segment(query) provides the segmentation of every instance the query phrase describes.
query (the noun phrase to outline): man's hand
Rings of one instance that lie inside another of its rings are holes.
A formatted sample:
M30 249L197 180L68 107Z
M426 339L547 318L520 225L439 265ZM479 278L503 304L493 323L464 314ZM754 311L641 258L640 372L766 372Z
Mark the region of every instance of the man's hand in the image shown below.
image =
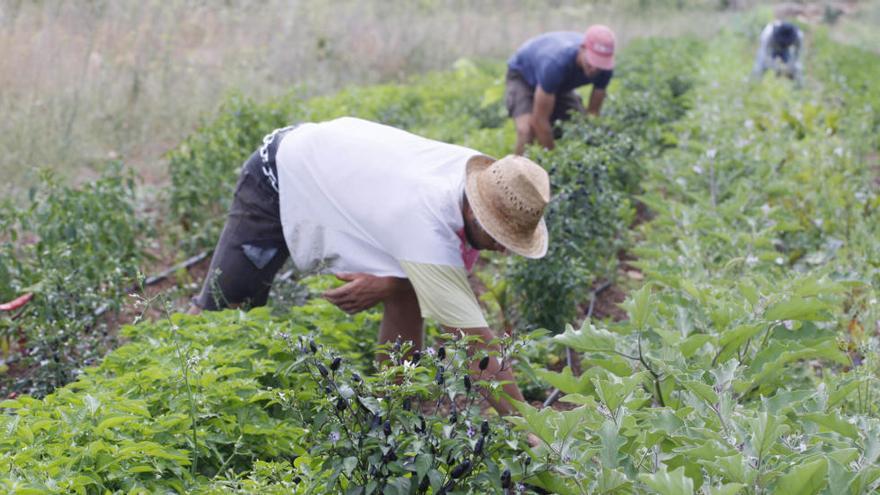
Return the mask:
M603 89L599 89L593 88L591 91L591 95L589 100L589 104L587 109L587 113L594 116L598 116L600 114L602 105L604 101L607 92Z
M348 282L342 286L325 292L323 297L347 313L354 314L374 306L398 290L402 288L404 284L408 284L408 280L395 277L380 277L365 273L340 273L335 276L340 280Z

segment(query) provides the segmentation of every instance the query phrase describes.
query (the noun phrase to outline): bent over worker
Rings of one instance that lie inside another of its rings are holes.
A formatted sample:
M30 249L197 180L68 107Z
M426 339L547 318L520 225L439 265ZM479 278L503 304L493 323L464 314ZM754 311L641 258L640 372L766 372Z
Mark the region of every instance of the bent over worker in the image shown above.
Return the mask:
M797 26L789 22L777 20L768 24L763 30L760 37L760 45L757 52L752 76L759 80L768 69L775 69L777 74L786 76L794 80L798 85L802 84L802 66L799 58L803 43L803 33Z
M218 242L203 289L193 302L199 308L211 310L244 303L265 305L274 276L289 256L300 273L332 273L348 283L323 294L328 300L350 314L384 303L384 312L379 335L379 344L400 338L420 348L423 343L423 316L435 319L446 331L481 336L483 349L496 349L488 343L494 339L466 277L480 250L509 251L534 259L545 255L549 239L542 213L550 198L549 179L543 168L523 157L511 156L496 160L468 148L431 140L388 126L354 118L343 118L321 123L308 123L271 133L243 167L225 227ZM508 381L504 391L516 400L523 400L509 368L503 369L493 357L488 370L497 380ZM511 413L510 403L488 399L500 414Z
M545 148L552 150L554 143L553 122L567 119L571 111L599 115L606 93L606 89L613 75L615 42L615 35L607 26L593 25L583 34L572 32L549 32L531 39L521 46L509 60L506 80L505 99L509 116L514 119L517 135L515 154L522 154L526 145L536 140ZM592 84L590 100L586 110L574 89L587 84Z

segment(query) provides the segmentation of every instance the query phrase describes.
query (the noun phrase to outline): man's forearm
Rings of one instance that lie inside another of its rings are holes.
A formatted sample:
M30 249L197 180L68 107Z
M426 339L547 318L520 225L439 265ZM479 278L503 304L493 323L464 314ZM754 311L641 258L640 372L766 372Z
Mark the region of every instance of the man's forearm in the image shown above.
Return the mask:
M536 119L531 123L534 130L537 141L545 148L549 150L553 149L555 145L549 120Z
M405 291L412 290L412 286L410 281L406 278L394 277L382 277L386 285L386 289L389 296Z

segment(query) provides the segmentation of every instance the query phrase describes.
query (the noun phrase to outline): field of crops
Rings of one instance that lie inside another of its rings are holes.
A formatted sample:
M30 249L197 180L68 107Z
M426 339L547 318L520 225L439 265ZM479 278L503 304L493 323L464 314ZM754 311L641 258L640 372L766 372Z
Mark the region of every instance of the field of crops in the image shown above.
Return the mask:
M12 318L0 316L3 361L0 412L0 492L21 494L187 493L406 494L428 493L691 494L868 494L880 490L880 87L880 55L833 41L822 26L809 26L804 87L770 74L758 83L748 79L758 33L768 18L745 15L711 40L650 38L631 42L621 54L602 117L581 117L567 124L555 150L530 149L528 154L550 172L554 197L547 214L552 246L541 261L484 256L477 268L481 302L501 344L500 362L513 368L528 400L514 417L497 417L479 393L499 393L501 384L469 375L465 339L454 339L429 324L426 348L414 353L404 341L386 347L390 359L379 369L374 359L380 312L347 315L318 296L336 281L319 277L277 284L268 308L189 315L177 312L178 294L141 293L142 269L164 245L186 256L214 245L241 164L269 130L294 122L354 115L501 156L513 149L515 134L503 105L503 62L460 60L451 71L413 78L408 84L359 87L321 98L287 97L261 104L233 95L219 114L169 154L171 183L161 205L145 216L134 183L121 166L109 167L103 178L76 189L46 178L26 204L0 204L0 301L31 292L36 297ZM596 287L609 284L627 297L618 316L592 319ZM106 314L149 315L116 335ZM180 294L193 290L187 273L177 273ZM543 408L552 389L562 392L558 402ZM567 349L575 352L574 366L566 366ZM541 440L536 448L526 442L528 433Z

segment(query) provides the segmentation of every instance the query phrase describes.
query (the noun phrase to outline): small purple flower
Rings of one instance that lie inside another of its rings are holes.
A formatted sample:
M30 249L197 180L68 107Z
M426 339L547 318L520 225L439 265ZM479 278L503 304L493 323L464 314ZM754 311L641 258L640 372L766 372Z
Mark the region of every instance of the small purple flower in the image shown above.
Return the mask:
M339 441L340 439L340 434L336 431L334 431L330 433L329 438L334 443Z
M470 425L468 425L467 430L467 435L469 438L474 436L476 434L476 430Z
M434 348L430 347L429 346L426 350L426 353L431 356L437 355L436 354L436 352Z

